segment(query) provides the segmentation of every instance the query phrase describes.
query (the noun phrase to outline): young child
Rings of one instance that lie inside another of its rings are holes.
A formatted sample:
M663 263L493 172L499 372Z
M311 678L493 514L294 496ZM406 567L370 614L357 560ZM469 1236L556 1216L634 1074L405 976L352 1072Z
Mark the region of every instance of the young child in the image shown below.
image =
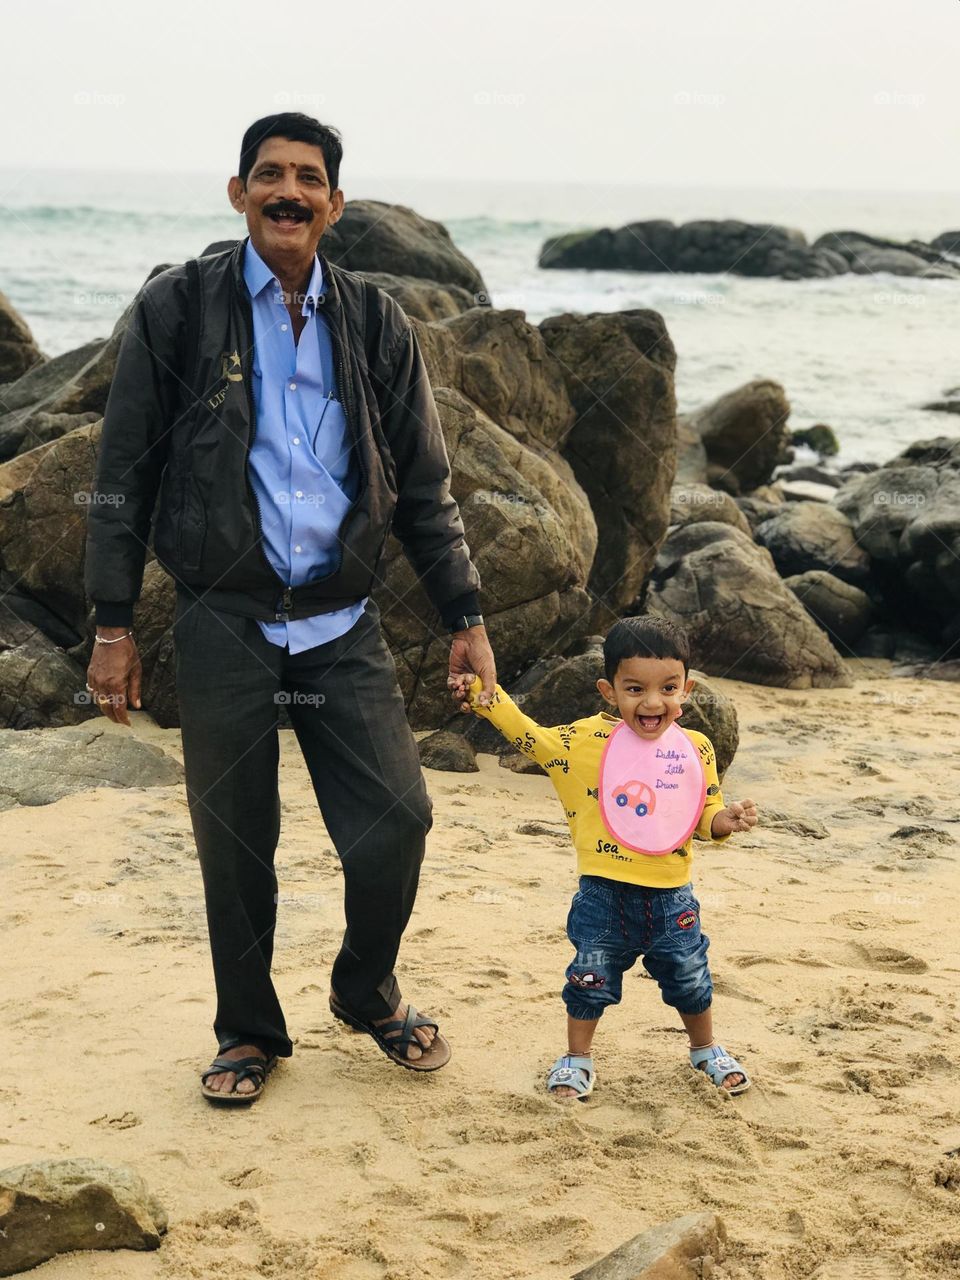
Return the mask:
M590 1047L604 1008L621 1001L622 975L642 956L643 965L659 985L663 1001L677 1010L689 1037L691 1066L704 1070L712 1083L738 1095L752 1083L744 1069L714 1038L711 1009L713 988L707 958L709 939L701 930L699 905L691 886L692 833L672 851L640 851L631 827L631 844L625 844L622 832L630 823L647 832L629 813L652 817L659 797L661 823L673 780L658 779L656 794L635 780L611 790L602 777L601 760L615 730L620 761L665 757L655 767L671 775L689 771L688 824L700 838L722 843L735 831L749 831L758 821L753 800L725 805L719 786L713 744L700 732L673 730L666 742L652 751L636 744L657 743L679 719L694 682L689 677L689 644L682 629L656 617L629 617L613 625L603 646L605 676L596 683L604 699L619 712L620 719L605 712L554 728L544 728L523 713L500 686L482 703L480 679L466 673L447 681L461 708L489 719L506 738L545 769L563 804L578 857L579 885L568 915L567 934L577 953L567 968L562 996L567 1010L568 1052L557 1060L547 1078L547 1089L557 1097L586 1100L597 1081ZM693 760L682 766L688 742L700 757L702 775ZM615 804L605 812L620 836L605 823L601 801L609 795Z

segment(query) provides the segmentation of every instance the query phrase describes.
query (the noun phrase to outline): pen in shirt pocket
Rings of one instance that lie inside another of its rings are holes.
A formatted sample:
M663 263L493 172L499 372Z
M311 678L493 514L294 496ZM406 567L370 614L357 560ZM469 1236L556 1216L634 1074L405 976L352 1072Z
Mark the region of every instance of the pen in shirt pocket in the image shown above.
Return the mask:
M312 447L315 453L320 429L322 425L324 417L333 397L333 391L331 391L324 400L323 405L312 442Z

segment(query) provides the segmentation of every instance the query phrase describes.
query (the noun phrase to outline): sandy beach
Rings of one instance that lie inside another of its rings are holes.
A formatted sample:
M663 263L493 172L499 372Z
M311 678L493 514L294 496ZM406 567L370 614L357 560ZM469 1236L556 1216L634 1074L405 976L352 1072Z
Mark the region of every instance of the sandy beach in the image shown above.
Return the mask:
M275 971L296 1048L252 1110L214 1110L199 1096L197 1074L213 1055L213 993L198 872L183 789L95 790L0 815L6 883L3 935L8 1064L0 1084L2 1165L79 1154L135 1166L169 1211L171 1227L159 1253L67 1254L36 1269L36 1277L404 1280L413 1274L532 1280L566 1276L642 1229L678 1214L713 1208L725 1218L731 1242L724 1280L955 1276L960 1257L960 1160L944 1153L960 1146L958 982L958 687L934 681L891 679L887 662L857 662L854 688L795 692L713 680L738 708L742 743L723 792L760 802L762 827L712 852L700 850L694 878L712 948L719 1035L754 1073L753 1091L731 1101L688 1069L679 1027L638 965L598 1036L598 1087L588 1104L558 1105L542 1092L542 1074L563 1047L559 989L568 953L563 927L575 871L561 812L546 777L515 775L484 754L478 775L427 774L436 809L420 894L399 967L405 995L439 1016L455 1051L450 1068L425 1079L391 1066L371 1043L334 1023L326 1007L328 971L341 932L340 877L293 734L282 733L281 905ZM134 712L132 733L178 757L179 735ZM531 819L557 834L517 835Z

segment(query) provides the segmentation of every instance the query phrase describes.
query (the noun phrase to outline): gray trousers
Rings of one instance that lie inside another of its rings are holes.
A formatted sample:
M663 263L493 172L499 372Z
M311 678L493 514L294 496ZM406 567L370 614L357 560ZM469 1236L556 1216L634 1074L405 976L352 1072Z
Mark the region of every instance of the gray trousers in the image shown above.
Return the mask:
M273 863L280 830L278 714L284 701L307 766L324 822L339 855L344 878L346 928L330 981L341 1003L366 1018L388 1017L401 997L392 969L414 902L432 809L396 677L395 662L380 632L378 608L371 599L354 627L341 637L294 655L266 640L256 620L216 610L179 589L173 629L187 796L202 874L218 1004L214 1030L219 1042L251 1042L271 1053L289 1057L293 1050L271 974L278 887Z

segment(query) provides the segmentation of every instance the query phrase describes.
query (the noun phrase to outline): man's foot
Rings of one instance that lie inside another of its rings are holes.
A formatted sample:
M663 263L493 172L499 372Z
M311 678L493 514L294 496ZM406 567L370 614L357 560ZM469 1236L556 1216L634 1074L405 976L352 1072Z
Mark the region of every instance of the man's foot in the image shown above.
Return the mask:
M419 1027L413 1029L413 1033L422 1048L410 1045L407 1051L407 1056L411 1061L421 1058L424 1049L428 1049L435 1037L436 1033L432 1027ZM406 1017L409 1005L402 1000L396 1010L388 1017L374 1021L374 1025L381 1026L387 1023L397 1021L403 1022ZM401 1034L399 1029L392 1032L386 1033L384 1037L388 1042Z
M207 1077L205 1083L209 1090L226 1093L235 1092L239 1094L255 1092L257 1088L255 1081L249 1078L242 1079L237 1085L235 1072L215 1072ZM266 1055L256 1046L249 1044L242 1044L218 1054L217 1057L235 1060L248 1057L258 1057L266 1060Z

